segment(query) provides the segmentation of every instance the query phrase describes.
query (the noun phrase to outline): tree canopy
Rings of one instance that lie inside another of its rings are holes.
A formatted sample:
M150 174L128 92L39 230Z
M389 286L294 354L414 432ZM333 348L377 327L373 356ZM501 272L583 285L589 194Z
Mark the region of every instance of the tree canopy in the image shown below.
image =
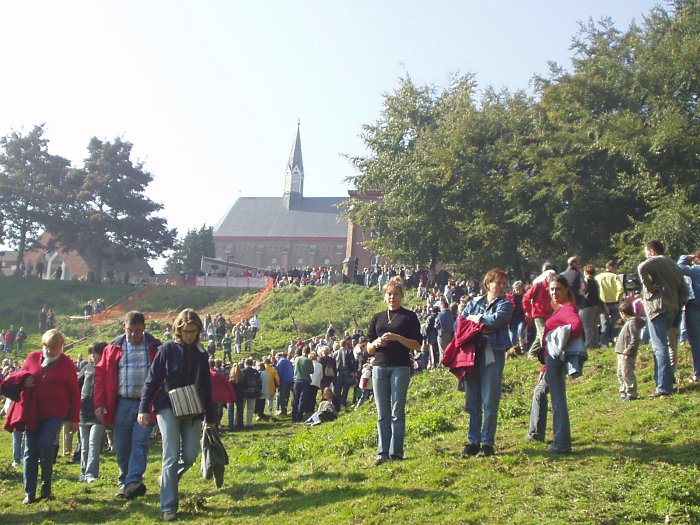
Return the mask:
M213 227L204 225L199 230L193 229L189 230L182 239L178 239L172 254L167 261L164 269L165 273L172 273L177 274L181 272L198 272L201 267L201 259L203 256L214 257L215 251L213 236Z
M664 241L670 251L687 253L700 245L700 231L690 226L700 210L700 146L698 96L700 73L700 4L691 0L676 2L673 14L659 7L647 15L643 24L620 32L610 20L583 23L572 43L572 71L551 63L549 76L534 78L535 95L488 88L478 91L473 74L454 78L448 87L417 86L407 74L393 93L385 96L381 115L375 123L364 126L362 137L370 154L351 159L357 171L349 180L360 196L345 203L345 216L375 233L368 247L393 261L434 265L440 262L457 271L474 272L496 265L511 267L521 276L526 266L538 266L541 260L575 254L594 262L617 256L628 268L640 260L642 242L654 237ZM380 191L381 199L373 201L361 198L371 191Z
M117 138L111 143L92 138L88 146L88 155L82 168L72 168L68 160L48 153L48 142L43 136L43 126L37 126L26 135L14 132L0 139L0 207L2 211L3 241L18 249L18 268L26 250L36 241L42 229L52 233L52 242L58 242L66 249L75 249L94 258L96 262L95 274L100 277L104 261L124 261L135 257L156 258L172 248L177 231L167 228L166 220L156 214L163 206L145 197L145 189L153 179L141 163L131 160L132 144Z

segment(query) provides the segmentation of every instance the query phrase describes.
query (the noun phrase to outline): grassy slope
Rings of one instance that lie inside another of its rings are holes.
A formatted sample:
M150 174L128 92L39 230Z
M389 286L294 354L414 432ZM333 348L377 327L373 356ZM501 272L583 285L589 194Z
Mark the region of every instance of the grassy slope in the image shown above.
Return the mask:
M531 391L539 367L523 358L507 361L495 457L480 460L460 458L466 423L461 395L454 390L454 380L443 370L412 379L407 414L406 461L371 467L376 440L374 407L370 403L335 422L311 428L291 425L288 419L257 424L250 431L223 435L231 457L223 489L217 491L211 481L202 481L195 469L182 479L181 521L196 523L216 522L257 523L378 523L700 523L700 484L698 474L700 424L697 419L700 389L681 383L679 394L667 399L619 403L616 391L615 356L610 350L596 352L587 363L585 376L568 384L574 451L570 457L544 457L544 445L525 441ZM151 446L151 464L145 477L150 492L142 499L130 503L113 499L116 468L113 455L105 456L101 481L91 486L75 483L79 469L60 460L55 475L56 501L21 507L21 473L10 468L10 434L3 432L0 436L0 523L155 523L161 521L155 480L159 472L159 445ZM330 319L338 327L342 318L328 313L342 311L365 312L357 318L362 324L377 305L377 296L360 288L315 289L311 303L300 301L285 314L319 329ZM270 338L281 322L278 299L285 305L299 291L278 291L260 313ZM653 367L649 348L643 347L637 364L641 393L651 392ZM678 376L685 381L691 369L688 347L682 347ZM311 316L313 300L320 304L321 318ZM331 306L334 299L343 297L343 306Z

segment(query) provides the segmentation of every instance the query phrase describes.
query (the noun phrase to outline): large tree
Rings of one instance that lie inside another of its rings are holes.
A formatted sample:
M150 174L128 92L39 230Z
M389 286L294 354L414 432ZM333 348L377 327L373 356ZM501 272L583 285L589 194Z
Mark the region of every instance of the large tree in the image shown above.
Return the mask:
M164 269L165 273L198 272L201 267L201 259L203 256L210 257L214 257L215 251L213 236L213 227L204 225L199 230L193 229L188 231L185 236L177 241L173 252L167 261Z
M74 201L63 210L61 226L54 231L58 240L65 248L74 249L93 256L96 262L95 276L101 277L104 263L109 261L128 260L134 257L152 258L160 256L173 247L176 231L167 228L166 220L154 214L163 208L145 196L145 189L152 180L152 175L145 170L142 163L131 160L132 144L117 138L112 142L105 142L93 137L88 146L88 154L83 169L70 171L66 185L67 191L74 192Z
M27 134L13 132L0 139L0 209L2 209L3 241L17 249L17 274L21 271L20 264L28 247L36 241L40 233L51 221L56 209L61 209L66 203L57 189L62 186L65 173L70 163L67 159L48 153L48 140L43 137L43 125L37 125Z

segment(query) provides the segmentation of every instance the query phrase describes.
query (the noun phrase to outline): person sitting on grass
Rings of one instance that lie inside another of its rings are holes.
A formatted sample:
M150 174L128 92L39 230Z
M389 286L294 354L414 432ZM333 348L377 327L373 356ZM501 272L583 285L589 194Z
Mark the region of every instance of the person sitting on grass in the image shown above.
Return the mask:
M311 426L319 424L323 422L332 421L337 419L340 406L340 401L333 393L331 389L327 387L323 391L322 400L319 404L317 411L312 416L307 419L305 423Z

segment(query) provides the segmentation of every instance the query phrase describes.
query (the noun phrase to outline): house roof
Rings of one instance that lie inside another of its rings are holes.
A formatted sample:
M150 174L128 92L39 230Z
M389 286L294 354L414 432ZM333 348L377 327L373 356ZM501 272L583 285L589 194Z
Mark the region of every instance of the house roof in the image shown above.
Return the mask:
M299 238L330 237L347 238L347 221L337 219L340 209L336 206L348 199L343 197L305 197L292 209L285 209L282 197L247 197L238 199L229 211L214 227L214 237L292 237Z

